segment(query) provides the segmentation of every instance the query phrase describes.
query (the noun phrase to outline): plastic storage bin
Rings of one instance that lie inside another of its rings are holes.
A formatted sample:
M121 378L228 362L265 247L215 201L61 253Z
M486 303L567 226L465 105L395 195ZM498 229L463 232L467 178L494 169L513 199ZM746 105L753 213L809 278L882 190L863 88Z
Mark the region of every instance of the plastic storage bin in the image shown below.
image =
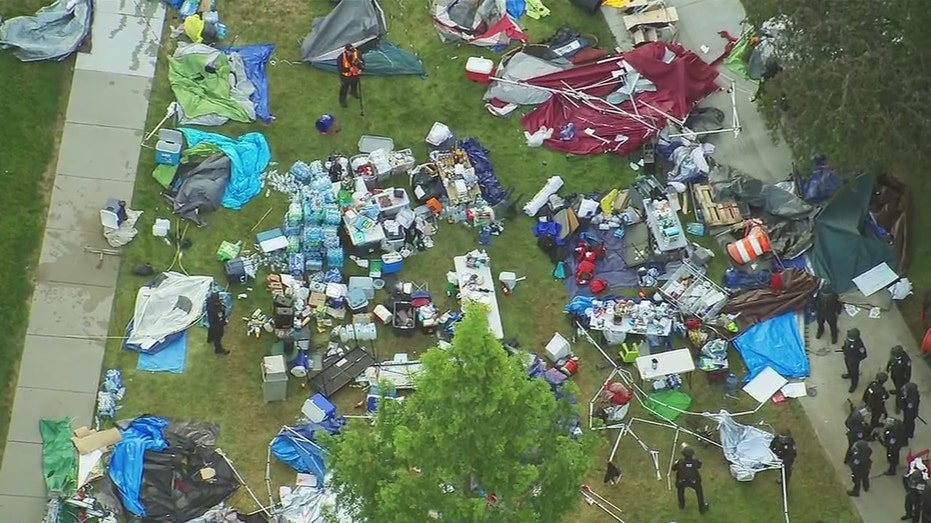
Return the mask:
M183 136L181 132L171 129L161 129L159 132L159 139L155 147L155 159L158 164L169 165L177 165L180 161L180 157L183 146Z
M351 276L349 279L348 288L349 292L355 289L360 289L364 294L365 298L369 300L374 299L375 294L375 290L372 278L366 276L362 277L358 276Z
M487 84L491 82L491 75L494 69L494 63L492 60L480 57L471 57L467 59L466 68L466 73L469 80L483 84Z
M392 138L386 137L367 135L362 135L359 140L358 147L360 153L367 154L379 149L383 149L389 152L394 151L394 143Z
M262 368L263 396L265 402L284 401L287 395L287 367L283 356L269 356L263 358Z

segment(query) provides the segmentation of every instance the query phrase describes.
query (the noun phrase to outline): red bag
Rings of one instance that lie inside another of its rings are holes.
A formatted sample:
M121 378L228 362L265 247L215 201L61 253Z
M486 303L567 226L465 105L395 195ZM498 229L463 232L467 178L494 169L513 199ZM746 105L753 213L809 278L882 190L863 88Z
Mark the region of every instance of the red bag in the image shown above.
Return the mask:
M607 290L608 286L607 282L603 280L599 279L591 282L590 287L591 292L596 295Z

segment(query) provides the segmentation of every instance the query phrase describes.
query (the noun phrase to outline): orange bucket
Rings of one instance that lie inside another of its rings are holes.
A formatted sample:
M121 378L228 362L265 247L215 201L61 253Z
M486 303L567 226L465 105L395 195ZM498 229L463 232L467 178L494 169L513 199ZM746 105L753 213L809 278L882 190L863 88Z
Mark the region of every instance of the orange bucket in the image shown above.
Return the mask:
M771 251L770 243L766 234L760 228L754 228L747 236L728 245L726 249L730 257L738 264L746 264L756 259L760 256Z

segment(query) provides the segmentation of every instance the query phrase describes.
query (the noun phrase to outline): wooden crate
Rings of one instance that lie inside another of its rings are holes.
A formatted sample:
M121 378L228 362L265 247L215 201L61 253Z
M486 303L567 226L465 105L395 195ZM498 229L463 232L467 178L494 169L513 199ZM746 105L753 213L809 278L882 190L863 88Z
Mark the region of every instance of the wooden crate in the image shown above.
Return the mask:
M696 209L696 213L700 213L699 219L707 226L721 226L732 225L741 222L743 219L739 206L734 202L729 202L719 203L714 201L713 196L713 192L711 186L706 184L696 184L693 188L695 199Z

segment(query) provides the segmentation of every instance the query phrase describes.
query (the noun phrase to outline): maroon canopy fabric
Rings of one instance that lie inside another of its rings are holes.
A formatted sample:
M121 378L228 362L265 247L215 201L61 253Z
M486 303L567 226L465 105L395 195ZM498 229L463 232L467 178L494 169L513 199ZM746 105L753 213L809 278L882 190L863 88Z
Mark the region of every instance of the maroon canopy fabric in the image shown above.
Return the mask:
M528 84L559 91L522 119L523 128L532 133L544 126L554 129L553 137L543 143L550 148L574 154L612 153L624 156L635 150L665 127L668 115L683 120L699 101L719 88L716 82L718 72L690 51L677 44L654 42L617 56L528 80ZM604 97L621 87L620 77L614 72L622 69L622 61L626 61L634 69L656 85L656 91L636 94L634 103L627 101L616 107L602 100L583 100L579 93L593 97ZM575 136L566 141L560 140L560 131L570 123L575 126Z

